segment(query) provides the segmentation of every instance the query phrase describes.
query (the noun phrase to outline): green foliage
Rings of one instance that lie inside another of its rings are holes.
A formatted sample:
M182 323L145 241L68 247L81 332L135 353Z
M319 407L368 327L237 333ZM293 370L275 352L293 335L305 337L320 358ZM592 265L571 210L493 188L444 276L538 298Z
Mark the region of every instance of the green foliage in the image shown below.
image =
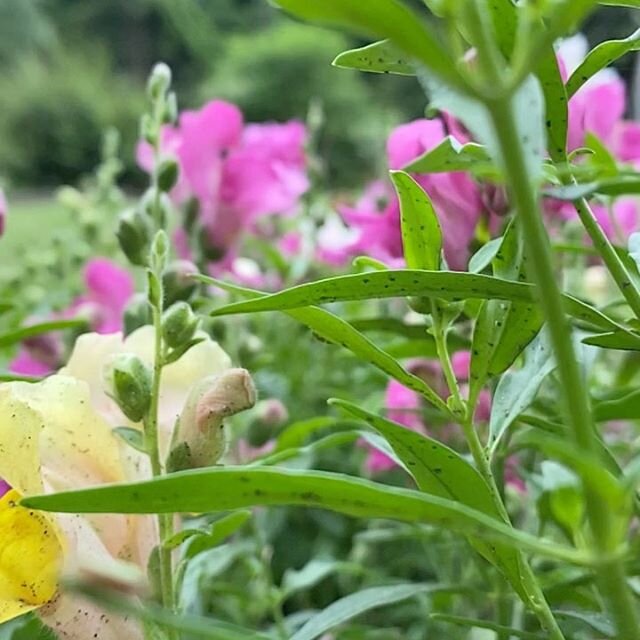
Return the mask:
M124 154L130 158L137 135L137 116L141 103L141 92L130 82L112 77L107 61L95 52L80 55L59 53L46 60L33 57L23 59L15 66L3 73L0 84L0 164L18 181L29 184L37 183L41 186L74 180L79 173L98 163L100 145L103 132L109 125L120 129L126 142Z

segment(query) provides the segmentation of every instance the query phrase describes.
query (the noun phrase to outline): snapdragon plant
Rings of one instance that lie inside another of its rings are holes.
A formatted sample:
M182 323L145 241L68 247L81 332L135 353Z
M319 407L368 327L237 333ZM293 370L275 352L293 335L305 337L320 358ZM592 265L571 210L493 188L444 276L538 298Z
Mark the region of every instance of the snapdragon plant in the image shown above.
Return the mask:
M396 0L277 0L277 4L297 18L347 29L375 39L370 45L338 55L335 66L371 72L414 75L424 88L430 109L449 112L462 123L475 141L462 145L451 139L391 176L400 203L405 269L363 259L366 270L303 284L270 294L200 275L197 281L226 291L240 300L211 310L214 317L280 312L420 395L445 422L459 425L467 445L458 451L435 438L412 431L341 397L328 402L362 426L371 442L383 448L415 482L413 490L331 472L293 469L277 464L289 455L282 450L249 467L185 465L167 475L157 450L156 415L163 364L172 355L163 336L162 279L167 249L163 193L176 182L176 164L160 157L159 129L169 105L165 73L155 75L153 112L145 119L145 137L154 147L153 186L147 204L155 235L150 261L137 251L136 238L146 247L149 219L132 214L121 229L132 260L147 266L156 345L142 448L149 454L154 477L148 481L29 498L23 503L31 508L62 512L158 514L160 536L158 570L162 609L140 609L132 613L153 618L158 634L171 638L178 628L205 637L263 637L248 630L207 631L203 621L191 618L175 625L177 575L172 566L173 514L239 510L256 505L296 505L331 510L351 516L429 525L462 535L487 571L487 605L478 618L430 609L435 619L461 626L491 629L498 638L640 638L640 616L632 579L636 572L637 460L613 455L600 428L604 419L639 418L636 389L613 390L613 397L602 403L589 396L584 345L615 351L640 351L640 295L637 269L625 248L613 246L594 215L589 199L638 193L638 175L627 167L584 163L581 154L567 153L568 99L598 71L638 45L638 37L600 44L565 82L553 47L557 39L572 33L599 3L640 8L639 2L468 0L424 0L429 14L420 15ZM476 254L473 272L450 271L443 256L443 232L431 196L409 174L464 171L506 190L510 215L499 236ZM445 396L375 343L360 328L324 307L332 303L399 298L424 319L424 338L434 346L448 388ZM564 291L541 210L543 196L572 203L598 257L606 267L621 299L616 308L599 309ZM576 482L560 483L551 491L549 510L559 529L542 537L525 521L519 527L504 496L504 465L513 444L564 470ZM290 636L297 640L316 638L363 611L417 595L451 591L460 585L407 583L354 593L311 617ZM551 572L572 567L579 571L582 609L578 612L557 607L547 591ZM469 388L461 388L452 364L451 339L463 328L471 338ZM476 418L480 395L487 387L496 390L488 430ZM534 410L542 382L553 373L559 385L542 410ZM110 593L92 593L100 601L126 606ZM282 623L274 633L287 637Z

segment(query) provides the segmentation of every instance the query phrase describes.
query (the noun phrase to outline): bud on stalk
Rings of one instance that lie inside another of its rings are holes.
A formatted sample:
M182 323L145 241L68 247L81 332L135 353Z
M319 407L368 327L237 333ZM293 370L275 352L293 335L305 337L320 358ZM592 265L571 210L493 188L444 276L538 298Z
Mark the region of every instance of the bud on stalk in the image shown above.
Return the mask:
M115 356L107 365L105 371L105 379L109 392L127 418L134 422L140 422L144 417L149 409L151 398L152 376L147 366L134 354L123 353Z
M254 406L256 399L256 391L250 375L246 369L234 368L226 371L219 375L206 378L192 388L178 421L173 439L174 443L167 462L167 468L169 472L211 466L219 460L225 449L224 419Z

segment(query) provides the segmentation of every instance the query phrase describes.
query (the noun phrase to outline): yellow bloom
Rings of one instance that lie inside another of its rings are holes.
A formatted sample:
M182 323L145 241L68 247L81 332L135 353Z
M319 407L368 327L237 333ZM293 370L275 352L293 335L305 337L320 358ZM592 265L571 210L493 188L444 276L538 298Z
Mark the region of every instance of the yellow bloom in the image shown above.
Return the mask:
M14 488L0 500L0 623L37 607L44 622L53 628L62 639L82 640L96 636L104 640L139 640L143 632L136 623L125 619L109 617L90 603L60 592L58 583L62 573L115 567L126 561L144 572L150 551L157 542L155 520L149 516L103 515L44 515L27 510L17 505L18 497L136 479L149 475L148 460L114 436L111 429L128 423L117 407L104 392L102 372L107 361L116 353L134 353L151 365L153 330L145 326L123 341L120 335L85 334L78 339L68 365L59 373L37 384L17 383L0 384L0 475ZM167 448L171 430L191 387L204 377L219 373L230 366L229 358L215 342L208 339L194 347L177 362L166 368L161 391L160 422L163 447Z

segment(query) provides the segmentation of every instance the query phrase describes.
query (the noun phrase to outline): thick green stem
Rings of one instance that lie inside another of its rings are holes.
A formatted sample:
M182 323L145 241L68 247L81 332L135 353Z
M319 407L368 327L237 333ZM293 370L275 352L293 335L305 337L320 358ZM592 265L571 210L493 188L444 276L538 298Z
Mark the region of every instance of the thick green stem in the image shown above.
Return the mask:
M573 203L581 221L593 243L595 248L602 259L625 299L636 316L640 320L640 293L633 282L627 269L599 224L586 200L581 198Z
M521 231L529 259L531 274L540 291L540 303L544 311L558 366L558 372L563 389L564 407L576 446L587 454L596 455L598 450L597 436L594 428L585 385L573 346L571 331L564 309L560 290L556 280L549 239L540 214L533 178L529 174L516 124L516 120L511 99L507 98L487 103L500 147L511 199L517 211ZM615 529L612 514L607 503L585 483L583 487L586 496L587 512L597 556L612 559L601 564L598 570L600 586L616 625L620 640L640 640L640 620L625 580L624 567L614 553L619 542L611 537Z

